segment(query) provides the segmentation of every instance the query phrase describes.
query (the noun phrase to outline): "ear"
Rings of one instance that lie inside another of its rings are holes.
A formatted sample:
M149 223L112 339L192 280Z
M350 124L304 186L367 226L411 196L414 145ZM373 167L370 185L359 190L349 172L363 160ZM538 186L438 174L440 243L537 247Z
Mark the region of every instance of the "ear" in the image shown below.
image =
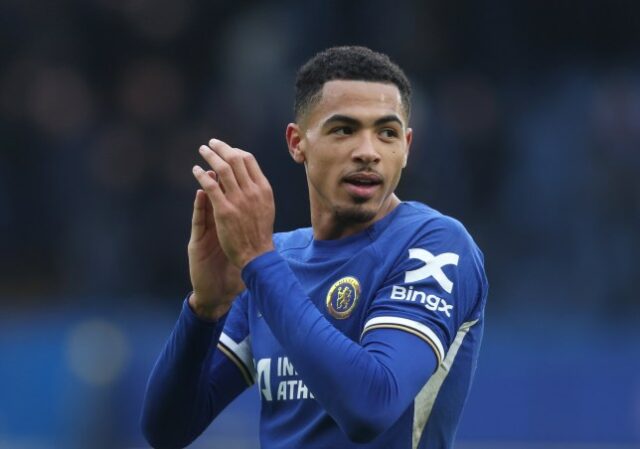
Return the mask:
M294 161L300 164L304 163L306 159L305 158L304 150L300 147L303 139L303 135L298 124L294 123L288 123L286 130L286 139L289 151L290 154Z
M406 135L405 133L406 143L406 151L404 156L403 167L404 168L406 167L408 158L413 138L413 132L411 128L407 128Z

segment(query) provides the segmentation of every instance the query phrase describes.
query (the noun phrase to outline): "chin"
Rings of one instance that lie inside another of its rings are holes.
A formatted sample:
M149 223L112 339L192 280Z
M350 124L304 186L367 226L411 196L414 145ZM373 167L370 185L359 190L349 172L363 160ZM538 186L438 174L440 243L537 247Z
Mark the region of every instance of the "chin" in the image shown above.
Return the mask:
M334 209L334 214L338 222L347 223L366 223L374 219L377 213L376 209L370 205L364 204L354 204L356 205L342 206L336 206Z

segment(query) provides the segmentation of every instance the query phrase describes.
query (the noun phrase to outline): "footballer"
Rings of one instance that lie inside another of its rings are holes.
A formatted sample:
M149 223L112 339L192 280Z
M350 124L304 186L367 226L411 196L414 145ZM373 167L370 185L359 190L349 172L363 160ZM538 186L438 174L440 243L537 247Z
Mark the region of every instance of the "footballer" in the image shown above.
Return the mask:
M204 163L192 169L200 188L196 191L188 252L192 290L184 302L178 320L149 377L141 420L144 435L154 448L182 448L196 439L219 413L244 390L255 383L261 399L260 440L262 449L290 448L445 449L453 447L456 430L475 372L483 330L483 319L488 287L482 253L461 223L417 201L401 201L394 193L408 159L413 133L409 125L412 92L406 76L387 56L363 47L333 47L316 55L300 68L296 79L295 122L286 127L286 140L291 157L306 170L312 227L274 234L275 207L271 187L252 154L215 139L198 149Z

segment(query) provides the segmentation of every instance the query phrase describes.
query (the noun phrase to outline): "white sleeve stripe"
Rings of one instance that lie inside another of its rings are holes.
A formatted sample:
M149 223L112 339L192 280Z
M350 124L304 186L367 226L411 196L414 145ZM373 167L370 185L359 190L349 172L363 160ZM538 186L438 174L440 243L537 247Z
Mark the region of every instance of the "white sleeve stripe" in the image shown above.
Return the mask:
M414 400L414 413L413 426L412 449L417 449L424 430L432 412L435 401L442 386L453 364L465 337L468 333L471 327L476 324L479 320L477 319L473 321L463 323L460 327L453 342L450 347L445 359L416 396Z
M254 381L254 377L249 371L249 370L240 359L225 346L222 342L218 342L217 349L221 351L233 364L235 364L245 380L248 386L253 385Z
M416 321L404 318L391 316L378 316L367 321L363 329L363 333L373 326L388 325L399 325L404 326L418 332L426 337L434 343L439 356L439 360L444 360L445 355L443 346L440 340L432 330L423 324Z
M219 339L220 343L224 344L231 352L237 356L240 361L245 365L250 372L253 370L253 364L251 348L250 343L250 336L248 336L243 340L239 343L237 343L227 335L224 333L222 333Z

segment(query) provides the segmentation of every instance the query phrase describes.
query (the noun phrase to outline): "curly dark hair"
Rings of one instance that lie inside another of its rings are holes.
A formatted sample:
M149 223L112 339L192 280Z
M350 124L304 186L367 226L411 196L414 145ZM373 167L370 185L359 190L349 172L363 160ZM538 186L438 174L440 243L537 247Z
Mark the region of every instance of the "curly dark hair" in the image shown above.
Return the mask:
M296 77L294 113L298 122L312 105L319 100L324 84L332 80L352 80L391 83L397 86L400 92L405 114L409 117L411 106L411 86L403 70L399 67L386 55L361 46L342 46L329 48L318 53L303 65L299 70Z

